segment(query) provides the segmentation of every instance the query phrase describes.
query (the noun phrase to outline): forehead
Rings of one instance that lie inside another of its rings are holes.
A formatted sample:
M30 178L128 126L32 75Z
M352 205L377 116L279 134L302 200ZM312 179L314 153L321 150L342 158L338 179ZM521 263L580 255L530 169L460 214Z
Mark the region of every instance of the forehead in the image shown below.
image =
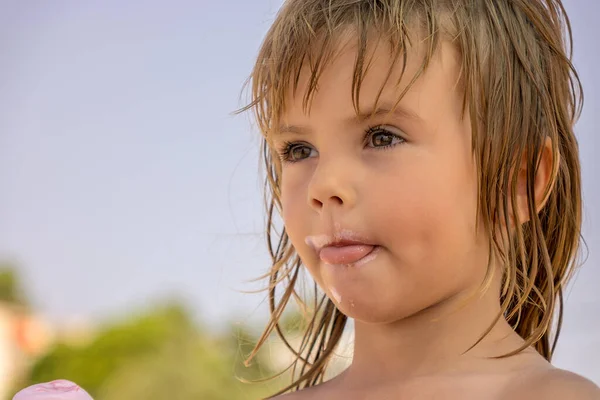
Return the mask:
M302 64L296 86L292 82L287 89L281 116L282 122L310 116L315 113L330 113L335 109L353 110L356 116L364 110L376 110L380 104L390 105L403 104L404 110L408 106L417 114L421 101L440 101L443 95L456 95L460 66L459 53L456 46L446 41L441 41L434 54L428 55L429 48L420 41L414 41L416 45L406 47L405 58L401 52L395 58L390 43L383 40L371 40L362 52L356 44L357 40L351 33L337 40L326 65L318 72L315 82L315 69L308 63ZM320 48L311 49L311 59L318 57ZM363 56L363 67L357 67L357 60ZM308 93L310 101L306 102Z

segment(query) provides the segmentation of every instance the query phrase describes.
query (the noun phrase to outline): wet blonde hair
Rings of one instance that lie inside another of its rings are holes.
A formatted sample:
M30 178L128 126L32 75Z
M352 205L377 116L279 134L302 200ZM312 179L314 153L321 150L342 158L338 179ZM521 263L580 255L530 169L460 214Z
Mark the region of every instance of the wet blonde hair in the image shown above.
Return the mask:
M426 69L442 40L454 42L461 55L460 81L463 89L463 113L471 119L472 145L478 172L480 222L489 234L491 254L496 255L504 270L501 297L502 312L497 318L504 317L525 341L523 347L501 357L513 355L531 345L550 362L562 324L563 289L574 269L579 246L582 212L578 148L572 127L580 113L583 97L580 81L571 62L571 28L562 3L557 0L289 0L281 8L263 43L251 76L251 102L239 111L252 110L263 137L261 150L266 174L267 238L272 265L267 275L271 318L248 363L274 330L294 355L292 383L280 392L313 386L323 382L327 367L348 319L314 284L315 296L299 349L293 348L280 325L280 319L292 297L302 306L307 306L297 290L302 264L285 230L278 232L275 219L281 211L280 189L281 169L279 158L269 143L278 126L289 95L296 95L301 70L309 67L310 79L303 100L304 108L309 107L321 73L330 64L341 33L351 29L356 39L357 53L352 86L352 100L357 113L360 90L368 65L368 45L373 33L391 45L390 71L400 66L403 72L407 62L407 48L418 38L427 49L417 72L406 89L398 95L398 101ZM546 138L552 142L553 175L545 193L543 209L537 209L542 199L535 199L534 180ZM510 220L511 210L517 209L517 172L525 164L527 173L526 189L529 206L526 221ZM482 287L488 287L491 276L491 261Z

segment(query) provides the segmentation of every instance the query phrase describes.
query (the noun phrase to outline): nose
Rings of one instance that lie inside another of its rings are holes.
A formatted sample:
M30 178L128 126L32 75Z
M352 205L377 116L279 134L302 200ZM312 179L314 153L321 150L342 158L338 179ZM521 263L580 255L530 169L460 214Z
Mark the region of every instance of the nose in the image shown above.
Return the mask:
M342 159L325 161L321 159L318 164L309 183L308 192L308 205L320 214L327 208L338 208L340 207L349 208L353 207L356 201L357 193L356 189L357 175L351 166L349 161Z

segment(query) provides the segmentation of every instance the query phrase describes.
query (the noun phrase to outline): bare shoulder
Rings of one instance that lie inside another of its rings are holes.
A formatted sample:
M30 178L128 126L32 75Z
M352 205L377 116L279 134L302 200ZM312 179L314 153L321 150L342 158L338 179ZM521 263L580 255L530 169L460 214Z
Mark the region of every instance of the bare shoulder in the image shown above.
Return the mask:
M600 388L591 381L579 375L572 372L556 368L549 368L532 374L526 374L517 381L516 379L513 385L503 398L506 399L525 399L529 400L533 399L558 400L566 399L579 400L600 400Z

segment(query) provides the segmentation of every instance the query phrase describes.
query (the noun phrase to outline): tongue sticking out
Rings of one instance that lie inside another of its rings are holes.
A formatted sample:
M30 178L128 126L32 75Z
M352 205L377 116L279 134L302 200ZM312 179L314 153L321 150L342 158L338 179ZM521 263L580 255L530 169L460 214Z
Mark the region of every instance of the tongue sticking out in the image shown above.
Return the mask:
M367 255L376 247L372 245L361 244L359 245L350 245L335 247L337 246L329 246L322 248L319 254L321 260L326 263L335 265L342 264L351 264L358 261Z

